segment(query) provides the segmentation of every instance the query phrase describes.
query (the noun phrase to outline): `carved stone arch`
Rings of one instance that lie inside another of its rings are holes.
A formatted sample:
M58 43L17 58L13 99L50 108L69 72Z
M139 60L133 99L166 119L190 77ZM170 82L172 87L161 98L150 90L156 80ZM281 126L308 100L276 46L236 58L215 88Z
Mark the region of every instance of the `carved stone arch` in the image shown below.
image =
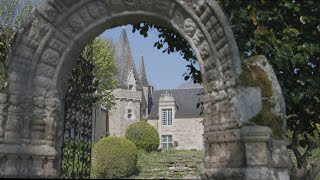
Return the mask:
M46 0L37 10L28 24L23 27L19 32L9 57L8 63L9 71L9 90L4 110L5 116L0 131L1 148L0 155L6 158L6 167L0 170L0 174L9 177L56 177L59 173L59 161L62 137L64 97L68 75L72 68L83 47L92 39L107 29L121 25L145 21L152 23L170 26L186 39L193 49L200 64L205 94L204 110L205 116L205 158L204 177L225 177L242 178L246 176L244 147L240 136L241 116L236 99L238 80L241 70L239 54L231 28L223 12L214 0L75 0Z

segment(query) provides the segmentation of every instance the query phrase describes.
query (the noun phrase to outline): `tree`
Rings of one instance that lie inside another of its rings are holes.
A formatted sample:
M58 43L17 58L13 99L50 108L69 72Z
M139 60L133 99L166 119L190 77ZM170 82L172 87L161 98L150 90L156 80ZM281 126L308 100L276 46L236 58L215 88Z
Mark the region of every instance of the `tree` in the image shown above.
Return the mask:
M274 69L283 91L286 102L288 132L289 142L288 148L293 151L297 161L296 167L298 170L297 176L300 178L307 178L314 177L319 172L320 162L320 157L315 160L309 169L310 163L309 158L313 149L319 148L319 139L320 109L318 108L320 104L320 33L320 20L318 16L320 13L320 1L313 0L305 1L297 1L279 0L275 1L265 0L250 1L234 0L218 0L219 3L230 21L242 59L255 55L265 55ZM175 51L179 51L187 61L196 61L190 47L185 41L181 41L182 37L166 27L144 23L133 25L133 33L137 30L146 37L149 28L154 28L159 29L159 41L155 42L155 46L167 53ZM187 80L190 77L197 80L194 82L201 82L201 78L197 69L191 69L189 73L184 75ZM164 48L166 43L168 47Z
M319 147L319 131L318 126L320 122L320 109L318 108L320 104L318 97L320 97L320 58L320 19L317 17L320 12L320 2L315 0L303 1L288 1L284 0L274 1L263 0L251 2L239 1L220 0L220 2L233 25L233 29L240 52L242 57L247 57L253 55L262 54L267 57L275 70L283 91L287 105L288 125L288 135L290 142L288 148L292 150L297 160L298 177L315 176L320 171L313 168L308 170L308 159L313 149ZM319 159L315 161L319 163Z
M19 27L27 21L34 6L35 8L36 1L26 0L22 1L18 0L1 0L0 3L0 91L3 91L7 85L7 77L5 61L9 50L14 38L15 34Z
M113 97L111 93L114 88L115 88L117 83L113 75L116 73L116 67L114 59L114 49L110 41L104 40L99 37L97 37L90 43L85 47L81 55L86 59L89 59L92 54L94 67L93 72L94 77L97 84L97 90L95 95L98 100L96 103L97 105L101 105L108 109L110 109L114 103L112 102Z

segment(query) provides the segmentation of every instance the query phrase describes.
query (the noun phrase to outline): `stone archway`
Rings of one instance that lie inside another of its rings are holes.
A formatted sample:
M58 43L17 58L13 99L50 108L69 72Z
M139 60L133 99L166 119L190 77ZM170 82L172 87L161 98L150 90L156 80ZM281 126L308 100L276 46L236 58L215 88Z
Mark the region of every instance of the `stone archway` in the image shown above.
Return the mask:
M229 24L218 4L213 0L81 0L46 0L34 14L31 20L19 32L9 57L8 65L9 69L9 91L7 95L2 95L3 117L0 132L0 150L1 166L0 175L7 177L56 177L59 173L59 158L62 138L63 118L63 105L66 86L68 76L82 48L92 39L107 29L116 26L144 21L170 26L186 39L193 49L200 64L205 94L205 165L202 177L221 178L246 178L248 173L253 175L255 170L248 171L246 160L245 148L240 136L241 116L238 103L234 100L237 93L238 80L241 72L240 60L236 44ZM264 171L269 172L267 164L262 164Z

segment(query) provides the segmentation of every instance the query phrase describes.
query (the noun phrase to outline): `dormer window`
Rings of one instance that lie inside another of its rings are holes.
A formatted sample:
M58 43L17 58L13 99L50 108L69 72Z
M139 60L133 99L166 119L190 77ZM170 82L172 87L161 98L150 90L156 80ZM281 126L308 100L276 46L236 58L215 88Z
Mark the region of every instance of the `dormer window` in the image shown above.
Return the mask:
M131 90L133 90L133 85L129 84L129 90L133 91Z

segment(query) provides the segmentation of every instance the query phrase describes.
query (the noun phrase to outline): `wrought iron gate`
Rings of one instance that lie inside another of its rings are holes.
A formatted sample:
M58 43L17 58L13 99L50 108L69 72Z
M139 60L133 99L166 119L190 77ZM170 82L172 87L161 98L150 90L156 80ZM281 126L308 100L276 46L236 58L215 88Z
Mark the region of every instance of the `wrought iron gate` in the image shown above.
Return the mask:
M62 149L61 172L61 178L74 179L81 179L90 178L91 151L92 133L92 112L94 100L94 92L96 89L92 79L94 79L93 72L93 64L91 58L87 60L81 56L77 61L76 65L73 69L69 79L65 101L65 115L63 144Z

